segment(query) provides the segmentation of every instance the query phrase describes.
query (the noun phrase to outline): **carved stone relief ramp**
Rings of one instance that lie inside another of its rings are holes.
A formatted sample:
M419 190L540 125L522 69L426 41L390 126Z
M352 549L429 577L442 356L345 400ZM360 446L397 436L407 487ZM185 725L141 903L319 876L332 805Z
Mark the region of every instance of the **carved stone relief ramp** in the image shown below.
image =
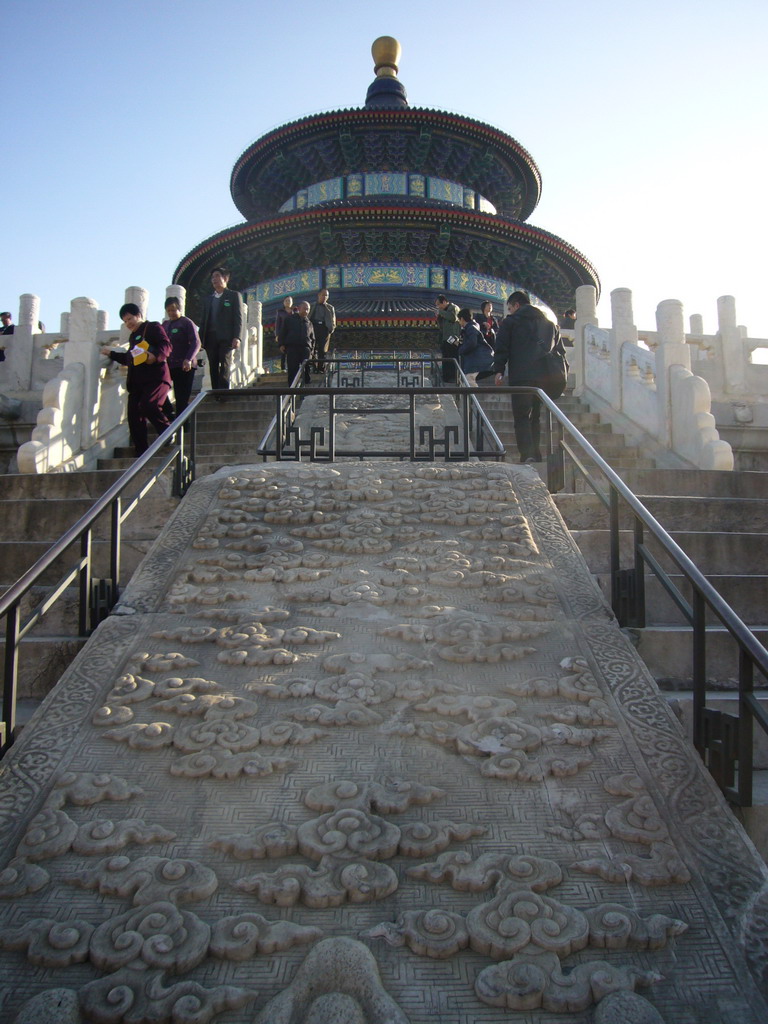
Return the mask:
M4 857L0 879L0 1015L3 1021L197 1022L456 1024L630 1022L765 1024L767 871L685 741L676 720L612 618L536 473L524 466L369 463L346 465L277 464L231 469L196 483L135 577L115 614L102 624L3 763L0 797Z

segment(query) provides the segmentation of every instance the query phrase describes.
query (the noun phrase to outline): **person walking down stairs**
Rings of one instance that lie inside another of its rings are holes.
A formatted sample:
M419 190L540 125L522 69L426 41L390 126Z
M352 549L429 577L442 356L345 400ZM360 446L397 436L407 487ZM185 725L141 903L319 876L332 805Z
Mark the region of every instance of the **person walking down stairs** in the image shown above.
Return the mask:
M558 326L546 317L543 311L533 306L527 293L518 290L509 296L507 303L507 315L501 325L496 340L494 367L496 385L504 385L504 372L506 367L509 386L539 387L552 399L559 398L565 389L568 371L568 365ZM535 394L512 394L512 402L515 436L521 463L534 463L542 461L540 445L540 426L541 402Z

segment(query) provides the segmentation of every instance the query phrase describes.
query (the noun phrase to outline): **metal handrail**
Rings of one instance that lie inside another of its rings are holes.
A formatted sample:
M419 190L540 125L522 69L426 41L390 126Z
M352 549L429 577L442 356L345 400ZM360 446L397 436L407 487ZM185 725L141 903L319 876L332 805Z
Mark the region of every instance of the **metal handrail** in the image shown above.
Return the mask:
M266 428L257 446L257 453L263 460L300 461L303 453L313 461L331 461L338 456L357 458L393 457L415 461L435 457L436 448L442 447L445 461L462 461L468 458L502 459L507 451L478 400L478 389L470 385L455 360L448 360L456 369L459 385L423 385L425 363L431 375L440 377L440 366L433 357L400 356L395 353L390 356L326 359L325 381L336 378L337 386L312 386L311 391L304 386L304 362L289 387L277 391L269 387L260 387L258 391L261 396L280 395L276 413ZM333 417L340 412L354 412L365 415L396 414L408 415L410 423L410 442L407 450L335 450ZM431 394L446 394L455 397L462 422L462 440L456 427L446 427L446 438L437 441L428 428L422 427L417 442L415 427L415 397ZM315 428L307 441L297 439L291 448L285 438L291 433L299 399L308 395L329 397L328 426ZM341 409L336 406L336 397L349 397L350 385L339 385L341 365L354 368L359 363L360 377L353 380L354 395L392 396L394 390L410 399L407 407ZM394 364L397 378L395 387L364 386L365 369L376 371L383 363ZM409 381L404 377L403 365L418 376ZM473 428L476 440L474 449L469 443ZM459 447L451 452L450 439Z
M754 668L768 680L768 651L683 550L590 443L541 389L498 388L502 392L534 391L558 424L557 443L553 452L551 428L548 424L548 484L550 491L561 490L564 482L563 455L567 454L575 467L609 511L612 606L620 626L645 626L644 565L648 567L680 610L692 629L693 740L703 760L714 749L710 767L727 798L742 807L752 806L753 746L753 725L755 721L768 734L768 713L754 695ZM739 653L739 715L735 724L736 738L730 751L723 751L721 738L714 735L712 745L707 744L707 731L710 720L706 706L706 633L712 630L705 620L706 607L710 609L738 645ZM634 537L632 570L621 570L619 544L619 500L631 512ZM693 588L693 601L688 600L644 542L644 529L648 531ZM599 469L610 487L606 495L573 448L562 437L566 433ZM629 574L633 599L626 602L618 591L621 574ZM738 784L733 786L733 770L728 764L729 753L731 762L738 761Z
M169 467L174 466L173 494L182 497L194 478L195 464L196 413L211 392L203 392L194 400L132 465L94 503L0 598L0 618L6 618L2 710L0 729L0 746L3 750L13 742L16 724L16 707L20 642L61 597L69 586L77 581L79 586L78 617L78 636L87 637L117 602L119 593L121 526ZM81 550L73 565L54 586L53 592L45 598L21 622L21 604L24 598L53 564L79 541ZM111 576L99 581L100 599L95 596L92 566L92 533L95 522L111 507L109 566ZM123 504L123 494L158 453L163 455L162 462L127 504ZM166 454L163 449L175 438L176 442Z
M768 652L688 556L553 401L540 389L524 387L495 387L495 394L535 393L546 409L547 481L550 491L563 490L565 454L609 512L612 594L612 606L620 626L643 626L645 622L644 569L647 565L691 625L693 633L694 744L702 755L712 754L710 765L719 766L721 787L730 800L742 806L751 806L753 721L768 733L768 715L754 695L754 668L768 679ZM116 603L119 594L120 530L122 523L168 467L175 465L173 494L184 495L195 475L196 414L206 397L225 398L233 392L202 392L152 445L36 563L0 599L0 617L6 617L5 673L3 695L3 747L14 740L19 643L76 579L80 582L79 635L86 636L94 628ZM709 744L707 731L713 721L706 707L706 608L710 609L739 646L739 712L734 749L722 752L723 741L717 736ZM94 581L91 569L92 526L110 505L112 510L110 573L101 604L94 608L92 594ZM22 599L51 565L79 539L81 552L74 565L22 625L20 609ZM240 389L237 393L276 397L278 411L260 444L259 453L264 459L267 434L274 430L285 408L293 416L298 398L310 393L302 388L303 364L290 387ZM504 448L477 400L485 390L459 385L407 388L411 406L419 394L447 394L459 399L464 408L478 406L481 421L503 456ZM694 589L692 602L685 597L643 541L646 529ZM622 570L619 543L619 502L632 513L634 569ZM126 507L122 505L122 493L174 436L178 443ZM609 485L607 495L584 463L574 445L596 466ZM311 394L333 396L348 389L312 387ZM626 601L618 583L631 576L632 599ZM390 395L392 388L360 388L361 394ZM728 756L738 763L738 784L735 788ZM557 439L553 446L551 421L557 422ZM450 454L447 436L444 454L446 461L457 456ZM430 444L430 455L434 457L434 444Z

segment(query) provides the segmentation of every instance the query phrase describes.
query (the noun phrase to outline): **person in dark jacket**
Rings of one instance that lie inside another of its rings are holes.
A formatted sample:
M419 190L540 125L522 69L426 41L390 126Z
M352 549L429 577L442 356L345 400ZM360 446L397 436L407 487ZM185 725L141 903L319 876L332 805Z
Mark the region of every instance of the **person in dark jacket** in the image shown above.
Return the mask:
M291 385L299 370L301 363L310 358L315 346L315 339L313 326L308 317L310 307L308 302L303 301L298 304L296 311L298 315L287 317L283 322L280 335L278 339L280 350L285 353L288 384ZM305 383L309 382L308 368L305 372Z
M242 297L240 293L227 287L230 275L228 270L222 267L215 267L211 274L212 294L205 299L200 326L200 336L209 360L212 389L228 389L230 385L230 374L233 351L239 348L243 325Z
M283 300L282 308L278 309L276 314L274 331L275 335L275 341L279 346L279 338L284 321L289 317L295 315L296 311L294 305L292 296L286 296ZM281 370L285 370L285 354L281 351Z
M439 331L439 341L442 360L442 380L444 384L455 384L456 377L455 368L452 361L458 357L455 342L459 334L458 318L459 308L456 304L448 301L446 295L440 294L435 301L437 326Z
M130 432L136 455L140 455L148 449L147 421L151 422L160 435L171 425L163 409L171 384L171 379L167 360L171 351L171 342L160 323L144 321L139 306L133 303L125 303L120 310L120 317L130 333L128 351L116 351L107 347L101 348L101 353L117 363L128 367L127 383L128 399L127 415Z
M531 304L526 292L516 291L509 296L507 304L508 313L501 325L497 335L494 361L495 383L503 386L505 366L507 368L509 385L538 387L552 398L558 398L564 390L567 373L567 365L558 327L539 309ZM535 394L512 395L512 405L515 435L521 463L541 462L542 458L540 447L540 423L541 403Z
M166 319L162 326L169 338L172 347L168 362L173 387L175 403L175 415L179 415L189 404L197 363L196 356L200 349L200 340L197 328L193 321L181 313L181 303L177 297L171 296L165 300Z
M495 348L495 341L499 326L498 320L493 314L493 305L491 301L485 300L481 306L481 311L476 318L477 323L484 338L493 351Z
M458 315L458 320L461 327L458 355L461 368L469 383L475 385L478 373L486 373L492 370L494 358L493 350L483 336L479 327L468 308L463 308Z

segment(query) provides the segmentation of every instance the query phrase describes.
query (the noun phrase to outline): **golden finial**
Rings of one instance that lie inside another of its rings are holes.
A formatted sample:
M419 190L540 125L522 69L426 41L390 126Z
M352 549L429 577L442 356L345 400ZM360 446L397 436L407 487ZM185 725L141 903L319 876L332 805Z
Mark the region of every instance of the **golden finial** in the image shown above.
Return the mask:
M388 77L397 78L398 66L402 50L400 43L395 38L388 36L383 36L376 39L372 45L371 50L375 66L376 77Z

